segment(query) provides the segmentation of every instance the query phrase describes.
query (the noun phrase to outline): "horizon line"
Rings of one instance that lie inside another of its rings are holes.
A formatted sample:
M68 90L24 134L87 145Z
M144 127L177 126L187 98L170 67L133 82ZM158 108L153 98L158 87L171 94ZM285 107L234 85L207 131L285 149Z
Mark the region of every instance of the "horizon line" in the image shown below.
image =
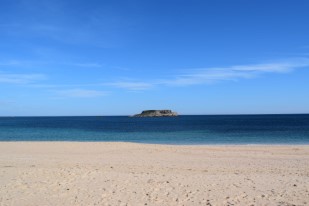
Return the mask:
M128 115L124 114L122 115L12 115L0 116L0 118L4 118L9 117L9 118L20 117L130 117L133 115L131 114ZM226 116L249 115L309 115L309 113L233 113L231 114L178 114L178 116ZM155 117L153 118L157 118L159 117ZM165 118L167 117L162 117Z

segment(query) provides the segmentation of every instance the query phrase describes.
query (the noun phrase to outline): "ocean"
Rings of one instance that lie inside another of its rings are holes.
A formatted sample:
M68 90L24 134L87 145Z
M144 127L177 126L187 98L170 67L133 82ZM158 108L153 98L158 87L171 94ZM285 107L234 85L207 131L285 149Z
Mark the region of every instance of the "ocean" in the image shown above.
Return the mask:
M101 141L149 143L162 144L198 145L205 144L224 144L222 145L237 144L309 144L309 114L300 114L298 115L182 115L177 117L135 118L124 116L58 117L0 117L0 141Z

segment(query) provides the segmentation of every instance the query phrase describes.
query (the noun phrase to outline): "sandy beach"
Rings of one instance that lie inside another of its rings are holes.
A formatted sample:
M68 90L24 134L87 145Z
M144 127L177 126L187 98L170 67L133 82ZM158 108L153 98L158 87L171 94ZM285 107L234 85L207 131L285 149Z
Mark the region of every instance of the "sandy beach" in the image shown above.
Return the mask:
M287 205L309 205L309 146L181 146L153 145L129 143L109 143L53 142L0 142L0 205L14 205L18 206L27 205L164 205Z

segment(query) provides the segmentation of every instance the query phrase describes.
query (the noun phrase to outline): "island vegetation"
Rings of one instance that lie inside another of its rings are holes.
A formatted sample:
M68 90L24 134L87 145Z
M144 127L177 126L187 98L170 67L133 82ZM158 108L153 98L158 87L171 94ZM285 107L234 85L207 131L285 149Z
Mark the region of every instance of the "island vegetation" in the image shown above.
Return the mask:
M178 114L177 113L172 111L173 110L145 110L143 111L142 112L142 113L134 115L133 117L171 117L178 116Z

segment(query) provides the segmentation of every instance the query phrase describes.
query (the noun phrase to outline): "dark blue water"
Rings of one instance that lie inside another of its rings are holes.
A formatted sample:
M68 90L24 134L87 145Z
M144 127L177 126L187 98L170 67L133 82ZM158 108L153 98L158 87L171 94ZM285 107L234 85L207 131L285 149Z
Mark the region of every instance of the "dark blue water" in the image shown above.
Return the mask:
M148 143L177 144L309 144L309 115L199 115L195 116L184 116L165 118L149 118L113 117L17 117L0 117L0 141L118 141Z

